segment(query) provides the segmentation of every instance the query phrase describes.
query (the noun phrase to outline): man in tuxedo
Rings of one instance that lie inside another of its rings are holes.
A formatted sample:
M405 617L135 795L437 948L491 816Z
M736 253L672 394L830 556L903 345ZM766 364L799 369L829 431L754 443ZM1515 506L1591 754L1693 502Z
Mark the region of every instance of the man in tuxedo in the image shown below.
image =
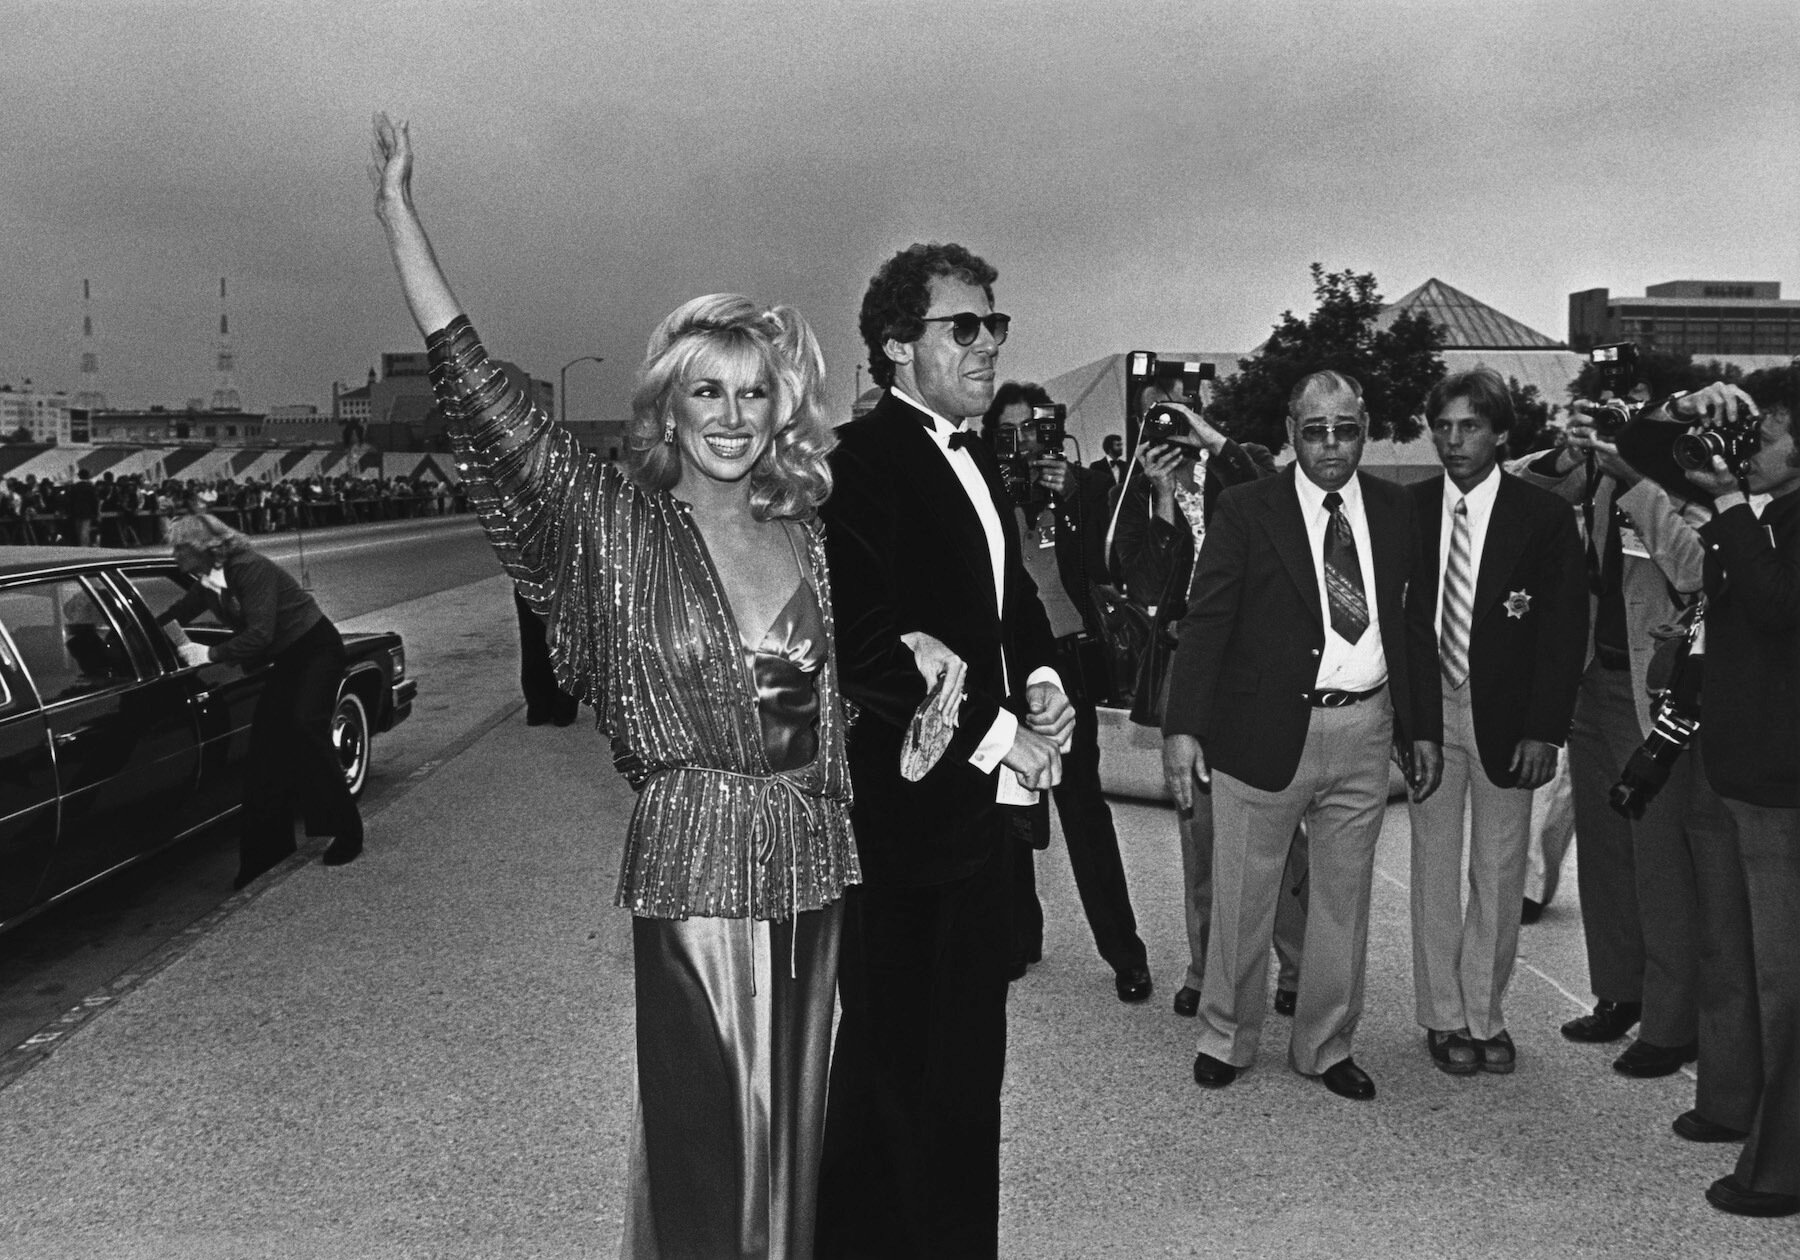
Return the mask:
M1104 457L1094 462L1089 466L1092 471L1103 474L1111 486L1119 486L1125 481L1127 468L1123 455L1123 443L1120 435L1115 434L1104 437L1102 445Z
M1424 582L1413 501L1403 488L1357 473L1368 425L1358 383L1326 370L1304 378L1290 395L1288 431L1297 459L1286 473L1226 490L1201 550L1164 710L1165 774L1179 808L1193 808L1195 792L1210 783L1215 832L1213 925L1202 988L1194 1079L1209 1088L1227 1087L1254 1058L1267 1001L1267 968L1276 906L1295 828L1306 820L1310 842L1309 904L1290 1053L1291 1065L1344 1098L1373 1099L1375 1084L1352 1059L1352 1040L1360 1017L1375 847L1386 805L1390 747L1402 749L1415 801L1429 798L1440 776L1441 698L1429 603L1417 597Z
M1443 676L1443 785L1429 799L1411 806L1411 897L1416 1013L1434 1063L1447 1074L1510 1073L1517 1057L1501 1006L1516 957L1535 789L1551 781L1569 726L1582 668L1587 630L1585 567L1573 516L1562 499L1501 472L1497 458L1514 419L1507 383L1489 368L1446 376L1431 392L1426 407L1429 430L1446 474L1409 487L1420 524L1427 580L1418 592L1433 608ZM1462 904L1465 816L1467 820L1469 905Z
M831 462L835 488L822 514L832 577L836 651L843 693L859 712L847 748L855 793L853 820L866 882L847 890L840 953L841 1016L833 1058L820 1181L819 1256L994 1256L998 1248L1000 1103L1010 942L1005 805L1029 805L1060 780L1060 759L1074 716L1054 667L1051 629L1005 516L1010 509L992 456L959 422L983 414L993 396L996 359L1009 322L993 305L994 268L958 245L914 245L883 264L865 294L859 321L875 381L888 390L871 413L842 427ZM915 783L900 774L903 736L926 693L903 637L917 631L937 637L967 665L960 722L939 763Z

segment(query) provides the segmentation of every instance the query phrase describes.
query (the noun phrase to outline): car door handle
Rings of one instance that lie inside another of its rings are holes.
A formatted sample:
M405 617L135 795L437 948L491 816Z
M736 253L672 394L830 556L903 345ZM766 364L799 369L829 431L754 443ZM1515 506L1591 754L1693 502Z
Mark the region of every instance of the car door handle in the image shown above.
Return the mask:
M190 696L186 702L191 706L201 706L207 703L211 699L211 695L210 691L202 691Z
M56 733L51 740L56 748L63 748L75 742L86 728L76 730Z

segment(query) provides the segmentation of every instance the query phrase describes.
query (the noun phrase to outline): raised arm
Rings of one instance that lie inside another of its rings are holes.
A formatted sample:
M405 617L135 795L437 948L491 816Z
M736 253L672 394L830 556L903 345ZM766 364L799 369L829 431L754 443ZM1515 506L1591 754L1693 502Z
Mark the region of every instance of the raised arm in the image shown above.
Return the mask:
M444 328L462 311L444 275L417 212L411 191L413 160L408 123L396 127L384 112L374 115L374 135L369 175L375 189L375 213L385 229L391 255L410 311L421 333L427 336Z

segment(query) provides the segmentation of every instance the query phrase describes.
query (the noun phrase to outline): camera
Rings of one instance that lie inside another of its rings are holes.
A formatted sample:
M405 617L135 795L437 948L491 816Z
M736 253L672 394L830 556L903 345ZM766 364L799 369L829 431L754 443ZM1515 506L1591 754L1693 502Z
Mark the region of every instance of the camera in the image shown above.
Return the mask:
M994 432L994 449L1007 493L1018 506L1032 511L1049 503L1049 491L1033 479L1032 460L1046 458L1062 458L1062 447L1066 437L1066 408L1063 404L1031 405L1029 415L1022 426L999 425Z
M1691 471L1710 467L1712 457L1719 456L1734 475L1743 477L1745 464L1761 446L1760 418L1749 414L1747 410L1740 410L1735 419L1726 420L1715 426L1702 427L1675 437L1671 448L1674 459L1682 469Z
M1196 411L1201 409L1200 382L1216 379L1213 363L1197 360L1161 360L1154 352L1136 351L1127 355L1127 405L1134 408L1144 387L1153 384L1174 395L1186 406ZM1158 403L1147 409L1139 419L1138 440L1142 445L1155 445L1187 434L1192 430L1188 418L1179 408L1165 403Z
M1588 416L1598 436L1609 441L1615 440L1618 434L1643 409L1641 404L1634 404L1623 397L1636 385L1638 348L1632 341L1594 346L1589 351L1590 362L1595 366L1602 390L1612 394L1613 398L1603 402L1577 401L1574 405L1577 410Z
M1609 805L1627 819L1639 819L1666 782L1677 759L1688 749L1699 728L1703 656L1692 651L1704 614L1700 613L1680 646L1666 688L1656 695L1651 732L1640 747L1634 751L1609 794Z

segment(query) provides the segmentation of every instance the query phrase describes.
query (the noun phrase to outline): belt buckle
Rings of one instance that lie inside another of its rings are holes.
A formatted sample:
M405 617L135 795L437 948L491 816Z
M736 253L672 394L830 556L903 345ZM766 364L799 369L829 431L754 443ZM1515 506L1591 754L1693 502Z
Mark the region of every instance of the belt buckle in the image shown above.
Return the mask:
M1332 708L1346 707L1353 702L1353 697L1347 692L1339 690L1332 690L1321 695L1321 707Z

